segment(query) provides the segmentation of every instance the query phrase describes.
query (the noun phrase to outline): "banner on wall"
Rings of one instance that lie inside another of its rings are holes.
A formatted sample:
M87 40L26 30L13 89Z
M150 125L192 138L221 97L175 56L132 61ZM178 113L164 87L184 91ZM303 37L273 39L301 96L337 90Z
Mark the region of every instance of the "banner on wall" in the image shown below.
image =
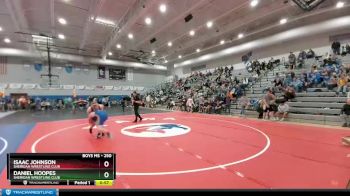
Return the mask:
M133 73L133 69L128 68L130 69L128 69L127 80L129 81L133 81L133 76L134 78Z
M10 84L9 85L9 89L21 89L22 88L22 84L12 83Z
M86 85L85 90L94 90L95 88L95 86L87 86Z
M74 89L74 85L63 85L63 89L67 90L71 90Z
M104 90L104 86L97 85L96 87L95 85L95 90Z
M122 86L122 90L125 91L129 91L130 89L130 87L128 86Z
M145 90L145 87L136 87L138 91L141 91Z
M0 85L0 89L4 89L8 88L8 84L1 83Z
M38 86L37 84L37 89L41 90L45 90L49 89L49 86L46 84L39 84Z
M50 90L61 90L62 89L61 85L52 85L47 88Z
M113 90L114 86L104 86L104 90Z
M85 85L77 85L76 84L75 89L80 90L84 90L85 89Z
M126 78L126 70L124 69L120 69L110 68L109 71L109 79L112 80L125 80Z
M23 84L23 89L35 89L37 85L35 84Z
M24 64L23 66L24 70L29 71L31 69L31 65L27 64Z
M122 87L120 86L114 86L113 90L118 91L122 90Z
M106 79L106 68L102 66L99 66L98 69L98 79Z

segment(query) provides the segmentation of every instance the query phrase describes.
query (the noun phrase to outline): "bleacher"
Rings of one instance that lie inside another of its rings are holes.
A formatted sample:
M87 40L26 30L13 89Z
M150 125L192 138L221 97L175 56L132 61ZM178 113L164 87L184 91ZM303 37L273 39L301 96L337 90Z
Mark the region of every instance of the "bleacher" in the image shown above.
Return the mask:
M342 126L342 120L340 116L341 110L346 101L347 97L338 97L334 91L330 91L326 88L310 88L304 93L296 93L296 98L289 102L290 109L290 113L288 117L287 121L303 122L320 124L327 125L333 125ZM262 98L265 94L263 91L272 85L272 82L278 72L281 77L288 71L285 67L281 65L276 68L272 71L270 71L267 75L262 77L250 90L246 92L247 97L254 99L258 99ZM240 112L237 104L233 104L231 108L231 114L239 114ZM313 60L309 60L305 65L304 70L310 71L311 64L318 63ZM251 109L250 111L247 111L247 115L251 117L258 117L258 113ZM350 55L341 58L343 64L350 64ZM302 70L295 70L296 75L300 74ZM280 93L276 93L276 96L280 96Z
M346 101L346 97L341 95L338 97L335 91L330 91L326 88L307 88L306 92L296 93L296 98L287 103L291 107L288 117L285 121L302 122L326 125L332 125L341 126L343 122L340 116L341 110ZM267 71L260 76L257 81L247 87L245 93L248 98L256 100L263 98L266 93L265 90L272 86L277 73L281 77L285 77L289 70L282 64L280 64L271 71ZM293 71L298 77L303 71L310 72L312 65L320 65L323 61L322 57L317 57L319 58L307 59L302 68ZM230 111L223 111L222 114L231 115L240 115L240 109L237 103L232 103ZM257 118L258 114L252 107L246 111L246 115L250 117ZM350 64L350 54L344 57L340 57L343 64ZM239 79L252 76L251 74L246 71L237 75ZM196 86L201 84L196 82L191 85L191 89L199 93L204 93L201 91L196 91ZM177 97L168 97L178 102ZM276 93L277 98L278 97L282 96L282 93ZM212 76L208 79L214 80L216 76Z

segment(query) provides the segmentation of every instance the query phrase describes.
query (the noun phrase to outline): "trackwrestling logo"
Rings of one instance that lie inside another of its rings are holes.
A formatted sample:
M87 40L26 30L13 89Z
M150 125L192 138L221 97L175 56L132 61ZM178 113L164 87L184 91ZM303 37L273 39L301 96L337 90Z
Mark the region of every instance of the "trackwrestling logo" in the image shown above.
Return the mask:
M133 137L156 138L171 137L182 135L189 133L191 130L188 126L180 125L181 124L163 123L148 123L150 124L145 124L130 126L123 128L121 131L122 134Z

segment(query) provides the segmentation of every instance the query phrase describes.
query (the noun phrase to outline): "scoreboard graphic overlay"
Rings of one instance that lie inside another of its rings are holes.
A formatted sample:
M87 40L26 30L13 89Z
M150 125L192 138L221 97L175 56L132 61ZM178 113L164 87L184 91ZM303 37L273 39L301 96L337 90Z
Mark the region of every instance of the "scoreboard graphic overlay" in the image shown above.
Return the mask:
M8 168L7 173L7 179L10 181L11 185L50 185L97 186L112 186L116 177L116 155L113 153L80 153L60 154L56 153L44 154L37 153L39 154L9 153L7 159Z

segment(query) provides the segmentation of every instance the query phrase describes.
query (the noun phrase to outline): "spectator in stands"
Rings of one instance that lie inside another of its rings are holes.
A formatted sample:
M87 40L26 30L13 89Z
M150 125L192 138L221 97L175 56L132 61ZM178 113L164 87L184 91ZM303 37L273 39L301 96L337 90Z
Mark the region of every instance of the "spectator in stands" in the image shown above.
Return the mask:
M315 52L311 49L309 49L306 56L307 58L308 59L316 57L315 56Z
M219 99L217 100L215 101L217 102L213 102L213 106L212 104L215 113L217 114L221 114L222 108L223 108L222 103Z
M333 54L340 55L340 50L341 46L340 42L336 41L335 40L332 44L331 49L332 47Z
M314 70L314 72L312 74L312 80L311 80L313 85L316 87L322 84L323 80L323 79L320 72L318 70Z
M7 98L6 102L7 104L7 110L9 111L13 110L17 110L16 105L15 107L15 102L16 102L14 98L9 98L11 97Z
M209 100L205 100L203 108L205 113L208 113L209 114L211 110L211 104Z
M247 110L250 103L250 101L248 97L244 96L242 96L239 100L239 105L241 109L240 116L245 117L246 117L246 112L245 114L246 108Z
M347 43L346 48L347 54L350 54L350 45L348 44Z
M343 95L346 95L347 90L347 86L348 80L347 76L344 75L346 74L341 74L339 79L338 80L338 88L337 93L338 97L341 91Z
M167 109L172 110L174 109L175 105L175 101L171 99L170 100L168 104Z
M272 89L276 92L277 92L281 90L283 86L283 82L281 76L280 78L278 73L277 73L275 78L273 82L274 86L274 89Z
M289 65L291 70L295 69L296 65L296 57L293 52L290 52L290 54L288 58L289 62Z
M63 100L62 99L58 99L57 102L57 109L62 109L63 107Z
M302 68L305 63L305 59L307 58L307 55L305 51L300 51L299 55L298 56L298 62L299 66L297 67Z
M327 90L332 90L337 87L338 80L337 79L336 73L333 73L329 80L328 81L326 85L326 87L329 89Z
M38 97L36 97L35 100L35 109L38 111L42 110L41 109L41 99Z
M230 92L228 91L225 98L225 112L230 111L231 105L231 101L232 101L230 96Z
M149 93L146 97L146 107L147 105L150 109L152 107L151 103L152 99L150 94Z
M343 118L344 122L343 127L347 127L350 126L350 117L349 119L350 115L350 99L347 99L346 105L345 103L341 111L341 115Z
M180 110L183 111L187 111L186 104L187 106L187 99L186 101L185 97L182 98L181 106Z
M300 79L302 83L302 90L305 91L310 87L310 83L308 79L308 74L304 71L303 71L300 77Z
M194 102L192 97L189 97L187 100L186 104L187 108L187 112L193 112Z
M4 97L2 96L0 96L0 111L5 112L6 111L5 108L6 102Z
M123 97L120 104L122 108L122 111L125 112L125 108L127 105L127 98L125 97Z
M278 107L278 111L276 115L278 119L279 117L280 119L280 121L284 121L288 114L289 110L289 105L284 101L282 101Z
M330 78L330 74L332 71L326 68L324 68L321 73L322 81L323 83L327 83Z
M295 88L297 92L301 92L303 85L300 79L295 77L294 76L293 82L292 80L291 84L294 88L294 90Z
M345 46L342 46L341 52L341 56L346 56L347 55L347 51Z
M328 58L324 59L324 63L323 66L326 66L328 64L336 64L337 63L336 60L336 58L337 60L336 55L329 54Z

